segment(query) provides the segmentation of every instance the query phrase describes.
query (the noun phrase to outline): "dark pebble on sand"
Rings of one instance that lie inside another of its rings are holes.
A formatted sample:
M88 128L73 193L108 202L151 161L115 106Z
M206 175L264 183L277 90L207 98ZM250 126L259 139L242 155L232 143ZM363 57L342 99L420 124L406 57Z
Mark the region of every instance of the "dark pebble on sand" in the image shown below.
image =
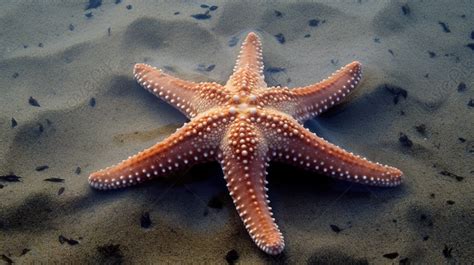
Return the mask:
M4 187L4 185L2 184L0 184L0 189L3 189Z
M319 25L320 21L321 20L315 19L311 19L310 21L309 19L308 25L312 27L317 27Z
M474 31L472 31L470 36L472 40L473 38L474 40Z
M1 255L2 260L6 262L8 264L12 264L14 263L13 260L4 254Z
M458 137L458 140L462 143L466 142L466 139L462 137Z
M469 48L472 50L474 50L474 43L470 43L465 46Z
M30 96L29 100L28 101L31 106L40 107L40 105L38 101L34 98Z
M109 244L107 245L99 246L98 245L97 250L103 257L110 258L115 258L120 259L123 257L122 253L120 249L120 245L118 244Z
M197 68L198 71L207 72L213 71L212 70L216 67L214 66L216 65L212 64L208 66L207 66L203 64L199 64Z
M400 133L399 141L403 146L408 147L412 147L413 145L413 143L406 134L402 133Z
M58 239L61 245L62 244L66 243L72 246L75 245L79 244L80 243L76 240L71 238L67 238L62 235L59 235Z
M439 21L438 24L441 25L442 28L444 32L449 33L451 32L447 24L443 22Z
M48 178L43 180L45 181L59 183L63 183L64 181L64 179L55 177L51 177L53 178Z
M330 226L332 230L333 231L337 233L341 232L343 230L336 225L331 224Z
M49 166L47 165L40 165L42 166L38 166L34 169L37 171L43 171L49 168Z
M233 249L231 250L226 254L225 258L228 264L235 264L235 262L239 259L239 255L236 250Z
M239 39L235 36L233 36L228 42L229 47L233 47L234 46L238 43Z
M374 42L376 43L380 43L380 38L374 38Z
M190 16L194 18L200 20L210 19L211 17L211 15L209 15L209 10L204 13L202 14L195 14Z
M75 28L73 24L69 24L69 29L70 31L74 31Z
M211 208L218 209L222 209L223 207L223 203L221 199L217 196L215 196L211 198L208 203L207 206Z
M472 99L471 98L467 104L467 106L472 107L474 107L474 100Z
M96 99L93 97L89 100L89 104L91 107L95 107L96 103Z
M22 256L26 254L31 251L30 249L26 248L24 248L21 253L20 256Z
M122 0L115 0L115 4L118 4L122 2Z
M14 78L14 79L18 77L19 75L19 73L15 72L14 74L13 72L12 78Z
M436 57L436 53L431 51L428 51L429 57L432 58Z
M39 43L38 46L38 47L42 48L44 46L43 43Z
M126 6L127 11L128 10L131 10L132 8L132 4L131 6L130 4Z
M10 175L6 175L0 176L0 181L11 182L20 182L21 177L13 174L8 174Z
M215 67L215 64L212 64L210 65L206 68L207 73L208 72L212 71Z
M270 68L266 68L265 71L267 73L272 74L281 72L285 72L286 69L282 67L268 67Z
M18 125L17 121L13 118L11 118L11 127L13 128L17 126Z
M424 135L426 132L426 126L425 124L422 124L415 126L416 131L421 134Z
M420 220L422 221L426 221L427 218L428 220L428 216L425 216L427 215L422 213L420 216Z
M209 8L209 6L205 4L201 4L200 7L203 8Z
M447 200L446 202L448 205L452 205L455 204L455 201L451 200Z
M85 17L90 18L93 16L92 12L89 12L85 14Z
M85 10L98 8L99 7L102 5L102 0L89 0L89 2L86 7Z
M450 177L456 179L457 181L461 181L465 178L461 176L460 176L446 170L444 170L440 172L441 175Z
M75 171L75 174L79 175L81 172L81 168L79 167L77 167Z
M218 6L212 5L214 6L209 7L210 12L211 11L216 11L214 10L218 9Z
M389 92L394 95L393 102L395 104L397 104L399 101L400 96L406 99L408 95L408 91L402 88L395 86L387 84L383 85L383 87Z
M467 88L466 84L464 82L460 82L458 85L457 90L459 92L464 92Z
M38 123L38 130L40 133L44 132L44 126L40 123Z
M304 38L308 38L312 36L310 34L306 34L305 33Z
M404 4L401 8L404 16L405 15L409 15L410 13L410 9L408 5L409 4Z
M58 190L57 194L58 196L64 193L65 189L66 188L62 187Z
M173 15L179 15L181 13L178 11L173 13L175 14Z
M423 241L427 241L429 238L429 236L424 236L423 239Z
M408 257L406 257L404 258L399 260L399 264L402 265L406 265L411 264Z
M274 10L274 13L276 17L282 17L283 15L283 13L277 10Z
M388 52L393 56L394 56L394 52L390 49L388 49Z
M394 259L398 257L400 255L396 252L392 252L394 253L388 253L383 255L383 257L390 259Z
M143 212L145 213L142 213L140 220L141 227L144 228L150 228L152 222L150 216L148 212Z
M285 42L285 38L283 34L282 33L278 33L280 34L274 35L274 36L280 44L284 44Z
M442 252L444 256L444 257L449 258L453 257L452 256L452 252L453 248L451 247L447 247L449 246L445 245L443 250Z

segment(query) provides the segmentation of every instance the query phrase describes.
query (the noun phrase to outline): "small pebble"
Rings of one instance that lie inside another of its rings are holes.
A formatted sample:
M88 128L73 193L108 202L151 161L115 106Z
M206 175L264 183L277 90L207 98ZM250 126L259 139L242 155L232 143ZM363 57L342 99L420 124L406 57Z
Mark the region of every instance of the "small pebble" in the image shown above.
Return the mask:
M404 4L401 8L404 15L409 15L410 13L410 7L409 9L408 4Z
M38 166L34 169L37 171L43 171L49 168L49 166L47 165L40 165L42 166Z
M225 258L229 265L230 264L235 264L235 262L239 259L239 255L236 250L233 249L231 250L226 254Z
M451 247L447 247L449 246L445 245L443 250L442 252L444 256L444 257L449 258L453 257L452 256L452 252L453 248Z
M447 24L443 22L439 21L438 24L441 25L442 28L444 32L449 33L451 32Z
M13 118L11 118L11 127L14 128L18 125L17 121Z
M30 96L29 100L28 101L31 106L40 107L40 105L38 101L34 98Z
M321 20L315 19L311 19L311 21L310 19L308 23L309 25L309 26L313 27L317 27L319 25L320 21Z
M343 230L336 225L333 225L331 224L330 226L333 231L337 233L341 232Z
M407 135L403 133L400 133L399 141L403 146L407 147L411 147L413 146L413 142L409 139Z
M400 255L396 252L392 252L394 253L388 253L383 255L383 257L390 259L394 259L398 257Z
M150 228L152 222L150 216L148 212L144 212L141 216L140 221L141 227L144 228Z
M278 33L280 34L274 35L274 36L280 44L284 44L285 42L285 38L283 34L282 33Z
M464 82L460 82L458 85L457 90L459 92L464 92L467 88L466 84Z
M59 183L63 183L64 181L64 179L60 178L53 177L51 178L44 179L44 181L53 182Z

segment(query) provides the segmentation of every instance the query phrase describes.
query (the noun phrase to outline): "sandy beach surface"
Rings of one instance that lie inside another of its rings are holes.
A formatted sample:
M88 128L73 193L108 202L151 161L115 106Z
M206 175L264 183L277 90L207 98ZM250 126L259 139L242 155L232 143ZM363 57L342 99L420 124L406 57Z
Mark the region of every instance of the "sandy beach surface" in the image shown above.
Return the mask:
M0 221L0 263L147 264L179 263L210 264L421 264L468 263L474 260L474 43L474 4L470 1L314 1L291 3L287 1L204 2L188 1L1 1L0 6ZM392 189L379 189L350 184L282 165L272 164L269 171L269 194L275 217L285 237L286 250L278 256L269 256L257 248L248 235L227 192L221 169L217 163L199 165L188 171L132 188L109 192L96 191L89 187L87 180L90 173L115 163L167 137L187 120L182 114L140 87L133 79L132 70L135 63L145 62L183 79L224 83L231 73L242 40L249 31L255 31L262 39L267 84L294 87L318 82L354 59L363 63L363 83L347 101L305 125L322 137L353 152L401 169L405 173L404 184Z

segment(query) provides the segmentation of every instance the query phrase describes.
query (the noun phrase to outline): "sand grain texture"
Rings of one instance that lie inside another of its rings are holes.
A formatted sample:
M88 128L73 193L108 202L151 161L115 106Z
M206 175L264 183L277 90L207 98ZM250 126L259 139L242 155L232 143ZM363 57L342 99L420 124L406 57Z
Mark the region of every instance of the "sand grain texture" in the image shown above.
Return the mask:
M217 10L209 11L210 19L197 20L190 15L203 14L209 9L200 7L201 2L143 1L103 1L102 5L85 11L86 4L74 1L6 1L0 4L0 147L0 176L14 174L21 177L20 182L0 181L0 253L21 265L34 262L131 264L165 262L223 264L228 251L237 250L239 263L334 264L338 263L379 264L406 262L437 264L448 262L466 263L474 259L474 211L472 205L474 198L474 107L468 104L474 97L474 51L470 48L474 5L469 1L361 1L284 2L216 2ZM262 36L267 82L271 85L300 86L317 82L347 63L357 60L363 63L364 78L360 87L347 102L306 125L329 141L374 160L398 167L406 174L405 184L395 189L376 189L346 184L284 166L274 165L270 168L269 193L276 219L285 237L287 246L283 254L276 257L267 256L256 247L247 234L226 191L218 164L203 165L169 178L126 190L111 192L95 192L87 185L87 177L91 172L115 163L165 138L186 120L179 112L140 88L131 76L134 63L146 62L181 78L197 81L225 82L230 74L242 39L250 30ZM139 219L148 212L152 226L142 229ZM217 198L223 207L208 207L209 201ZM65 179L64 183L43 181L52 177ZM39 107L28 104L31 96L39 103ZM412 142L399 140L401 132ZM34 168L44 165L49 167L39 172ZM465 83L465 88L458 92L459 83ZM450 29L447 33L440 21ZM18 123L13 128L12 117Z

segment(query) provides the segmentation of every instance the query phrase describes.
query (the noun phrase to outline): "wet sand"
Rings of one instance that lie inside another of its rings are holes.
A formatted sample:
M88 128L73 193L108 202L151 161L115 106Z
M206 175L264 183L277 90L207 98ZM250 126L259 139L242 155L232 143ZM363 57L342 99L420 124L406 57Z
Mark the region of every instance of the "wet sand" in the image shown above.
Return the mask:
M227 263L226 258L241 264L271 263L318 264L466 263L473 260L474 188L474 32L473 4L468 1L404 2L362 1L308 3L246 3L217 2L201 7L202 2L105 1L97 7L71 1L49 3L40 1L1 3L0 74L0 254L0 261L26 264L34 262L77 263ZM269 171L269 193L275 216L286 240L285 252L277 257L267 256L255 246L245 230L227 193L218 163L201 165L168 178L125 190L106 192L92 190L86 181L89 173L115 163L165 138L187 120L179 112L144 90L133 80L132 68L135 63L146 62L183 79L224 83L231 73L242 39L250 31L256 31L262 39L267 84L295 87L317 82L351 61L357 60L363 63L364 78L358 90L344 103L306 124L312 130L335 144L374 160L400 168L406 175L402 186L391 189L378 189L349 184L281 165L272 165Z

